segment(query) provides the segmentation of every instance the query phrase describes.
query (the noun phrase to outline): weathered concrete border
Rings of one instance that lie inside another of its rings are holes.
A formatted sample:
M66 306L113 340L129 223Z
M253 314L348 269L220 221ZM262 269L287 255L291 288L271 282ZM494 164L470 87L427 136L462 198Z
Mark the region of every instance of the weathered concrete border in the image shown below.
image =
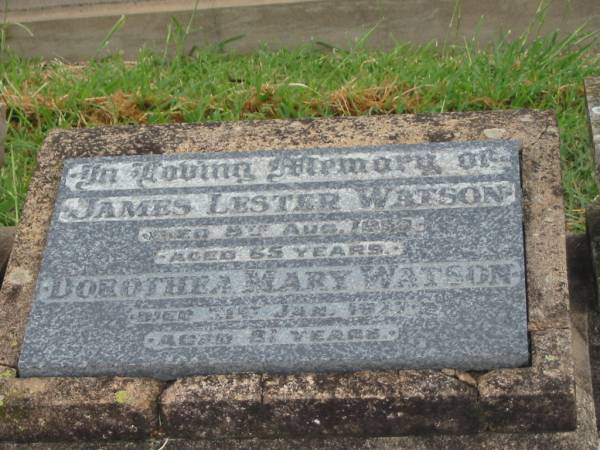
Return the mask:
M163 431L168 437L205 438L342 435L398 435L414 433L460 433L490 430L510 432L574 430L576 426L574 361L572 356L565 248L565 222L560 183L559 138L555 121L551 113L528 111L504 112L249 122L57 131L51 133L41 150L17 236L16 243L0 298L0 364L14 368L17 361L64 158L84 156L220 150L227 151L280 148L290 148L478 140L492 136L521 141L522 157L530 341L532 349L532 367L491 371L484 374L468 374L451 371L376 371L344 374L248 375L239 374L189 378L175 382L164 390L159 398L153 394L157 383L151 380L134 380L148 396L141 403L159 406ZM74 415L81 398L73 394L86 379L38 378L36 394L44 398L52 392L55 402L72 405ZM51 413L42 403L4 402L5 415L32 407L31 414ZM28 427L16 431L18 439L42 438L46 426L38 426L35 431ZM11 399L10 391L31 380L9 379L4 381L5 398ZM115 418L104 414L95 430L109 430ZM158 417L136 406L135 415L147 417L147 424ZM87 439L92 435L72 433L72 438ZM132 419L120 415L119 424ZM103 431L96 438L111 438ZM57 393L55 383L65 387ZM140 438L139 430L132 434L132 438Z
M199 2L193 31L187 38L187 50L196 45L211 45L239 35L244 38L228 44L228 48L244 51L256 50L263 42L274 48L294 47L320 40L346 49L372 29L367 45L376 48L389 48L398 42L426 43L436 40L462 44L476 34L482 43L489 43L510 30L512 36L518 36L529 28L541 0L462 0L343 0L205 0ZM8 45L24 56L58 57L78 61L95 57L102 42L122 14L127 15L127 21L111 38L107 50L122 51L126 58L135 58L140 48L147 47L162 51L165 45L168 26L172 16L185 25L189 22L196 0L176 0L167 2L158 0L126 1L102 0L60 0L46 1L35 7L35 1L9 1L8 22L25 24L33 33L33 37L18 26L8 27ZM587 21L591 30L600 28L600 11L596 0L552 1L545 16L542 32L558 31L571 32ZM454 10L457 4L462 6L460 11ZM460 24L459 31L454 30Z
M108 440L141 439L149 436L159 427L155 400L162 388L161 383L152 380L117 378L110 379L96 378L51 378L45 379L35 378L23 379L6 377L0 380L0 440L16 441L101 439Z

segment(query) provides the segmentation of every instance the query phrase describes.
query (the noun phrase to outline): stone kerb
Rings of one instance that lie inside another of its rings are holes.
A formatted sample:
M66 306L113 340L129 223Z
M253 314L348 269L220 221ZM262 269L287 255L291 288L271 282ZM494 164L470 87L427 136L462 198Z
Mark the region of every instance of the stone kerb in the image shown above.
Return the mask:
M572 355L566 269L564 212L560 185L559 138L554 118L548 112L506 112L377 117L103 129L53 132L43 146L17 234L15 246L0 295L0 363L7 375L0 381L1 415L0 440L85 439L138 439L161 433L167 437L212 438L337 435L345 436L398 435L417 433L471 433L487 430L501 432L570 431L576 428L574 360ZM166 385L155 380L138 378L15 378L16 368L64 158L110 155L293 148L480 140L487 139L491 129L496 136L521 142L522 155L528 307L531 360L530 367L494 370L483 373L465 373L453 370L407 370L285 375L268 374L239 374L190 377Z

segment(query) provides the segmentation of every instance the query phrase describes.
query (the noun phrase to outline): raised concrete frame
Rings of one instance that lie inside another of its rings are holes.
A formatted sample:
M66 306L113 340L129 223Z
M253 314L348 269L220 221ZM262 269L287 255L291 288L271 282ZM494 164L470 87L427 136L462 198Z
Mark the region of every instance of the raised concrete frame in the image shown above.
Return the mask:
M33 177L4 285L0 291L0 362L6 375L0 379L1 419L0 440L28 441L66 439L111 440L132 440L161 435L176 439L301 437L308 436L384 436L447 433L463 434L489 431L510 433L574 431L577 425L575 375L570 323L565 244L565 223L560 176L558 128L551 113L523 111L280 121L271 121L54 131L48 137L38 157L38 169ZM532 359L530 367L495 370L484 373L465 373L449 370L364 371L355 373L278 375L274 374L241 374L189 377L167 385L151 379L117 378L16 378L15 370L28 316L64 158L129 154L243 150L480 140L493 136L521 141L522 157L529 326Z

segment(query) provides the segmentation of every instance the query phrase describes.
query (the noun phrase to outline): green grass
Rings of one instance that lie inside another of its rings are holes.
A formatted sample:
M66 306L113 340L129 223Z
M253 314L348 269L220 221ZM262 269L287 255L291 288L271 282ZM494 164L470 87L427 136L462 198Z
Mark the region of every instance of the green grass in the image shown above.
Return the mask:
M600 58L588 48L595 36L579 31L567 36L551 35L529 39L525 36L512 41L500 39L493 45L481 48L475 39L461 46L399 45L391 51L370 51L359 45L350 50L334 49L323 45L288 51L259 51L249 55L233 54L218 48L197 49L191 57L180 54L174 57L141 51L135 63L127 63L115 55L76 68L56 61L47 63L21 59L5 51L0 62L0 94L8 106L10 126L7 141L7 163L0 171L0 225L17 224L38 149L50 129L146 123L225 121L249 119L318 117L342 115L384 114L530 108L555 110L560 124L563 177L569 226L574 231L583 231L583 209L597 194L593 174L583 86L583 77L600 76Z

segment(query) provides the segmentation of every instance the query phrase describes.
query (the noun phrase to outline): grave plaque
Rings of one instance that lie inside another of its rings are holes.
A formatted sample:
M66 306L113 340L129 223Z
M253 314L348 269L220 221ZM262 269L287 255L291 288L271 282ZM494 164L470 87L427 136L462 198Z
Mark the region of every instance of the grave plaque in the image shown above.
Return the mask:
M19 363L20 376L128 375L169 379L188 375L242 371L326 371L397 368L454 368L478 370L525 365L528 361L527 323L519 155L519 145L512 141L480 142L270 151L89 158L66 160L38 282L37 291Z

